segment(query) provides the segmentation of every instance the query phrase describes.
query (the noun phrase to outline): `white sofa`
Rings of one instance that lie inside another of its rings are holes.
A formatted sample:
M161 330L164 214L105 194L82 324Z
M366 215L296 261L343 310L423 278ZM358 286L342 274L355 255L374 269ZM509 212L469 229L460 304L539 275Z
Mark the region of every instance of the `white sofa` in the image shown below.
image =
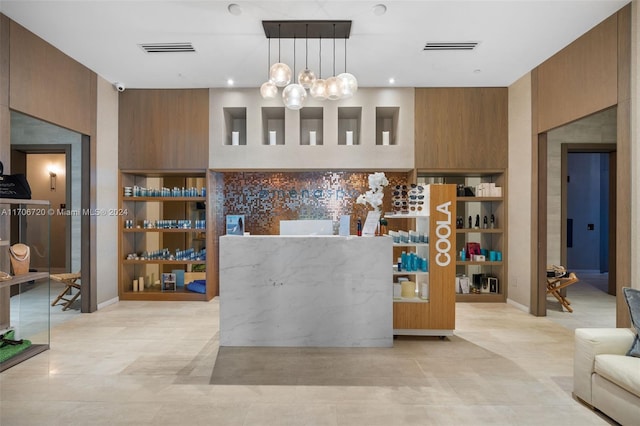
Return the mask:
M624 328L583 328L575 330L574 383L573 395L623 425L640 425L640 358L625 355L631 346L635 334L633 330Z

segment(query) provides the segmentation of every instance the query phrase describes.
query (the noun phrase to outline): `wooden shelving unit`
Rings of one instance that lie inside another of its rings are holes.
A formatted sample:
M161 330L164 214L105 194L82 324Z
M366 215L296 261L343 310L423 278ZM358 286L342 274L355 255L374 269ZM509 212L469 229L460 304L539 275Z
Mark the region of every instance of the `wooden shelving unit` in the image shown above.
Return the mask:
M484 274L498 279L498 290L494 293L487 291L486 286L481 286L480 293L456 294L456 302L505 302L507 295L507 237L508 225L507 202L507 174L505 169L478 170L468 169L452 169L450 170L418 170L419 181L427 182L434 178L451 184L474 188L481 183L492 183L501 188L502 196L464 196L456 197L457 215L463 218L464 228L455 230L456 236L456 275L467 275L473 284L474 275ZM495 261L486 260L482 261L461 260L459 254L467 242L478 242L483 249L501 252L501 260ZM495 216L496 222L493 228L482 228L483 217ZM472 217L474 224L476 215L480 215L481 221L480 228L468 227L468 216Z
M215 256L211 250L212 233L208 225L204 229L195 227L195 220L204 220L208 224L210 220L207 208L207 178L205 172L159 172L121 171L120 176L120 185L119 210L124 213L120 216L119 251L119 297L123 300L209 300L217 294L217 280L214 275ZM187 290L186 285L189 281L185 278L185 285L170 291L163 291L156 281L161 280L162 273L169 273L175 270L183 270L188 278L194 266L205 264L206 294L197 293ZM137 196L124 194L124 187L158 188L196 188L199 196ZM197 252L206 251L206 259L179 259L159 257L146 254L167 248L172 256L176 250L184 250L192 248ZM145 228L142 223L146 220L153 224L157 220L191 220L191 227L183 228ZM145 286L144 290L134 291L133 282L144 276ZM132 221L132 227L126 227L127 221ZM134 254L141 258L127 258ZM206 194L201 194L204 187Z

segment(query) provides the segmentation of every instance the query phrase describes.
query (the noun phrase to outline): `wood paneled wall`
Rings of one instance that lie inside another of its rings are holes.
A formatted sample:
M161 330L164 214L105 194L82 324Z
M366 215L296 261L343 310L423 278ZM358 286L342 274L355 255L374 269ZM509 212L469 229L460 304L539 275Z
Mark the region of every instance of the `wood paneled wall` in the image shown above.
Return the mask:
M545 315L546 223L545 191L546 171L543 162L545 154L546 132L617 104L616 179L617 202L616 209L616 272L617 290L616 310L618 327L629 327L629 315L620 287L631 285L631 219L628 201L631 196L631 39L631 4L628 4L548 60L532 71L532 139L534 158L532 170L533 191L532 196L532 273L531 282L539 285L532 285L532 314Z
M90 94L96 92L96 74L60 51L15 22L10 21L10 108L86 135L92 135L95 120L96 98Z
M543 63L538 68L538 134L617 104L618 15L614 14Z
M508 167L508 88L417 88L415 94L415 164L417 169L502 169Z
M119 94L119 168L125 170L204 170L208 168L209 123L209 89L148 89L138 89L136 90L126 90Z

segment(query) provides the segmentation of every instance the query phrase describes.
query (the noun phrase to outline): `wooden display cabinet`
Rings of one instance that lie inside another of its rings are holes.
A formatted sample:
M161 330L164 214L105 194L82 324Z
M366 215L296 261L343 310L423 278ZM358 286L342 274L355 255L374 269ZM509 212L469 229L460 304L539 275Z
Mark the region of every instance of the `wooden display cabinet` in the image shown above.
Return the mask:
M455 225L456 209L456 185L427 185L429 205L428 215L403 214L385 215L390 230L397 230L404 226L408 226L419 233L428 233L429 243L421 242L417 243L407 242L394 243L394 282L400 277L406 277L417 284L418 291L415 297L394 299L393 308L393 321L394 335L450 336L455 328L455 281L456 259L455 255L456 239ZM428 259L428 273L413 271L398 271L395 266L397 254L400 250L410 251ZM422 282L428 282L428 297L421 297L420 291Z
M119 296L121 300L209 300L217 294L217 280L214 275L215 253L210 250L211 233L206 200L207 186L206 173L184 173L132 172L122 171L120 175L120 186L119 206L120 212L119 231ZM185 273L184 285L175 286L170 292L161 286L162 274L171 273L179 269ZM206 278L206 294L198 293L187 290L188 281ZM135 187L158 191L154 193L133 193ZM141 276L146 285L141 289ZM170 193L160 192L162 188L168 189ZM194 251L190 257L188 251ZM180 192L173 192L176 187Z

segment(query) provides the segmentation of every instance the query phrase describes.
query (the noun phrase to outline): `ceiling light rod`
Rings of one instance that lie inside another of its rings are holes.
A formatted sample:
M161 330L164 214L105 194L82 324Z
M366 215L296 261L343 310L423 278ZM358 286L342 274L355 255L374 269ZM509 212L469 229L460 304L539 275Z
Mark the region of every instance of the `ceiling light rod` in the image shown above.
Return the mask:
M264 31L267 38L313 38L349 38L352 20L277 20L275 21L262 21ZM334 31L334 24L335 26L335 34Z

